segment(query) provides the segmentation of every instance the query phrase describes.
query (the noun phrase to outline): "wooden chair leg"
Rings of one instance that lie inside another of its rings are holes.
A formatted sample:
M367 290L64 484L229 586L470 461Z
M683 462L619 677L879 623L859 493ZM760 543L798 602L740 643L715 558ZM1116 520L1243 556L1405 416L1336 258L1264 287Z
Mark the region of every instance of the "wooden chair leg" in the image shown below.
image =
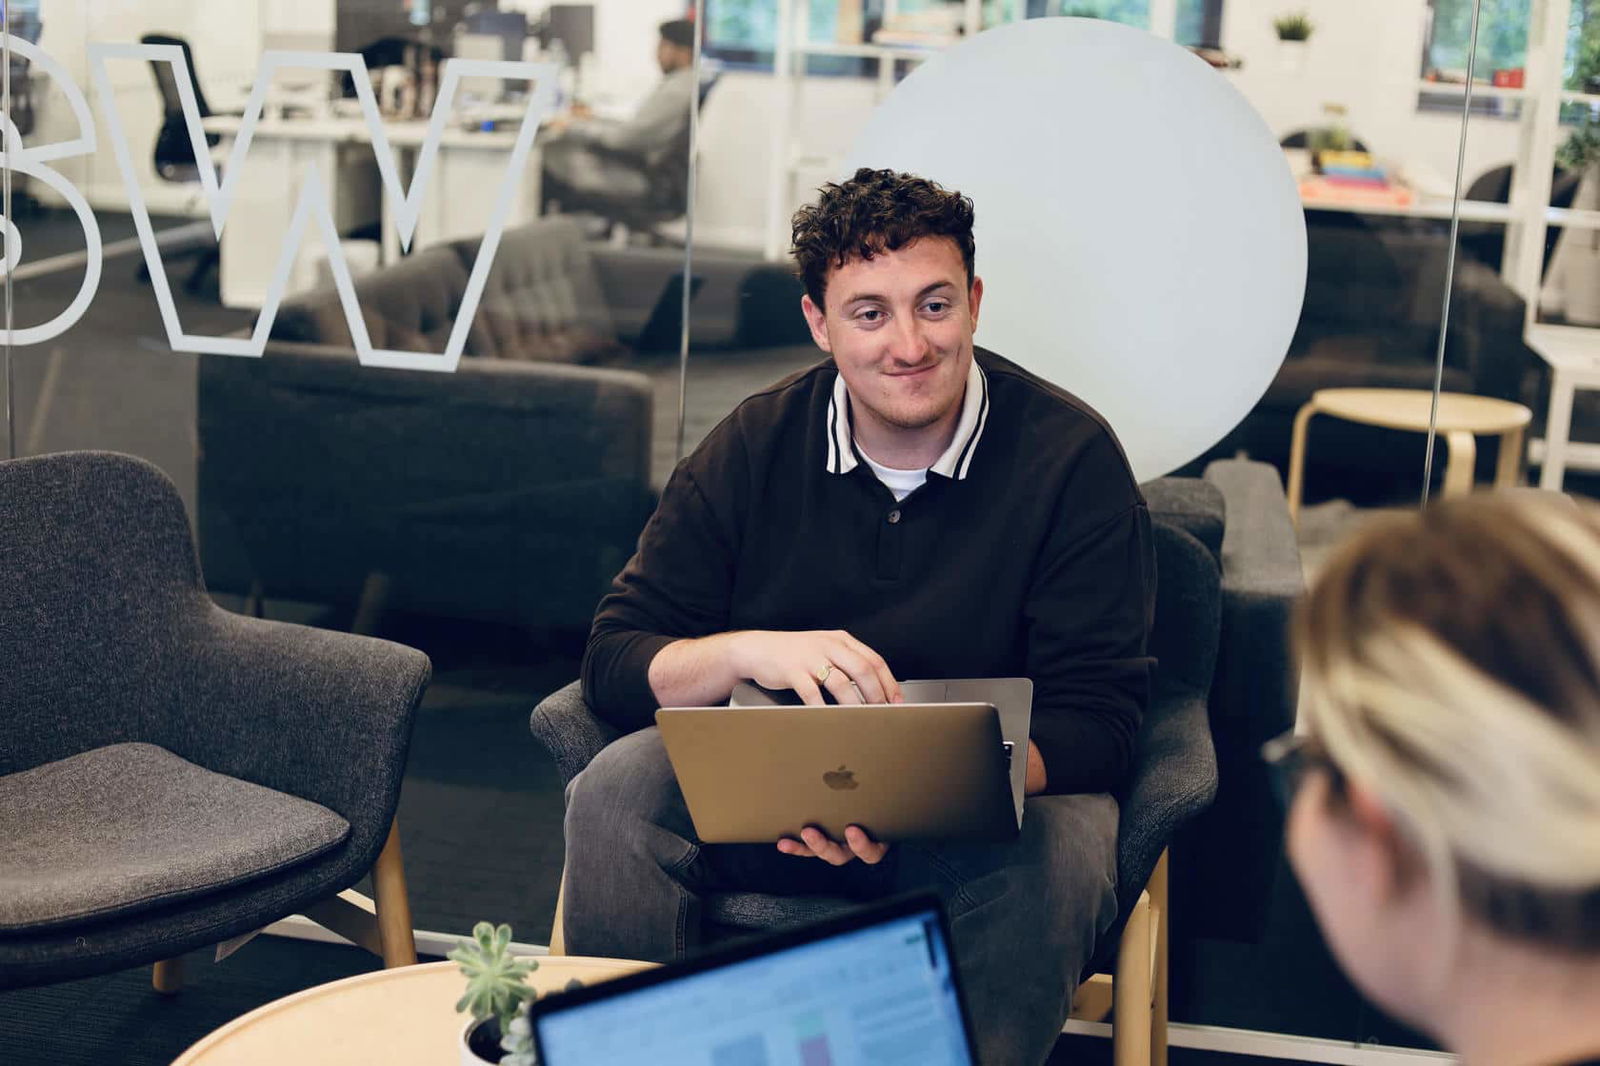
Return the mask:
M562 955L566 954L564 942L564 898L565 886L563 869L562 879L560 883L553 919L552 931L550 935L549 950L550 955Z
M410 907L406 884L397 819L392 823L386 843L374 865L372 873L378 930L385 967L390 968L415 964L417 960Z
M1292 522L1297 526L1303 491L1305 456L1309 420L1319 411L1314 398L1302 406L1297 414L1293 425L1287 487L1286 491L1288 512Z
M1447 443L1447 459L1441 494L1444 498L1470 494L1474 481L1474 471L1476 460L1476 442L1473 434L1468 431L1453 431L1445 435Z
M1515 429L1502 434L1500 440L1495 481L1496 487L1513 487L1521 483L1522 458L1524 430Z
M1150 897L1147 891L1142 893L1130 916L1120 941L1113 984L1112 1033L1114 1066L1150 1066L1153 1025L1151 987L1154 946Z
M154 964L152 970L152 986L155 991L163 995L174 995L180 991L183 981L183 963L181 957L159 961Z
M390 598L392 583L388 575L378 572L369 572L365 578L351 624L351 632L363 635L375 635Z
M1150 1066L1167 1066L1169 1006L1168 987L1169 970L1168 851L1163 851L1147 888L1151 898L1151 912L1154 940L1152 979L1152 1009L1150 1051Z

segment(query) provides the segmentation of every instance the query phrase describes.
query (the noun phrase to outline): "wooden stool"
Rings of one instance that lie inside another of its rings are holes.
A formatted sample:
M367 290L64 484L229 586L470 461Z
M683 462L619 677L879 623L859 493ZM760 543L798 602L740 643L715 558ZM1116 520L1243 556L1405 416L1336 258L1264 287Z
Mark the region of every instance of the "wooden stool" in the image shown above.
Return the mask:
M1521 404L1494 398L1458 393L1440 393L1436 429L1448 446L1442 495L1450 496L1468 493L1473 485L1477 434L1500 435L1501 441L1494 485L1507 487L1518 483L1524 430L1531 418L1531 411ZM1312 415L1322 414L1361 424L1422 433L1428 432L1433 396L1428 390L1381 388L1330 388L1316 391L1296 415L1293 430L1287 493L1290 518L1297 523L1302 496L1307 428Z

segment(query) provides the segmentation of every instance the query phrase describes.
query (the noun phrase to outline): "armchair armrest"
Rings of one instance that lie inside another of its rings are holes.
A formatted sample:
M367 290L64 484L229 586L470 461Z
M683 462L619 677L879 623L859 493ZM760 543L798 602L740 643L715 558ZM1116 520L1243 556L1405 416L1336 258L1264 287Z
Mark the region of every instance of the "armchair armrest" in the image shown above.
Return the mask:
M564 784L569 783L606 746L621 735L616 729L593 714L583 699L581 681L575 681L542 700L531 713L530 726L532 733L547 749L555 760Z
M1182 881L1181 897L1195 935L1254 941L1263 931L1282 846L1282 812L1259 749L1266 740L1292 727L1296 716L1297 674L1289 646L1289 618L1305 587L1298 546L1279 476L1271 465L1245 460L1219 460L1208 465L1203 476L1222 491L1228 514L1223 546L1221 639L1210 704L1219 780L1215 804L1201 815L1182 841L1188 860L1174 863L1174 876Z
M1288 515L1285 494L1276 469L1269 464L1246 460L1217 460L1206 467L1203 477L1220 489L1226 502L1226 522L1222 550L1223 617L1222 640L1213 692L1213 714L1242 722L1253 738L1264 742L1293 725L1295 680L1288 645L1288 625L1293 606L1305 590L1296 533Z
M677 250L628 248L624 249L592 248L589 253L619 338L631 344L637 341L668 282L683 271L683 253Z
M171 695L166 701L149 700L147 738L204 767L325 805L357 826L377 826L373 854L380 847L396 804L411 734L412 717L431 675L431 665L423 653L395 643L357 635L237 615L208 604L185 615L181 627L162 645L158 663L145 683L167 686Z

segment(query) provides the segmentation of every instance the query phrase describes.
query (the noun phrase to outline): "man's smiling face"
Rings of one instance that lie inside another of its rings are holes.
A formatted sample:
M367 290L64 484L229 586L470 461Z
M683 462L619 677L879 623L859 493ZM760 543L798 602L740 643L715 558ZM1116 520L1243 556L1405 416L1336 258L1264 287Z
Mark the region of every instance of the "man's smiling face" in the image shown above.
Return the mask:
M918 433L958 419L973 352L973 340L982 294L982 280L974 278L969 288L962 254L953 239L931 236L869 258L855 257L828 272L822 309L807 296L801 301L813 338L822 349L832 355L851 397L858 429L872 429L891 436Z

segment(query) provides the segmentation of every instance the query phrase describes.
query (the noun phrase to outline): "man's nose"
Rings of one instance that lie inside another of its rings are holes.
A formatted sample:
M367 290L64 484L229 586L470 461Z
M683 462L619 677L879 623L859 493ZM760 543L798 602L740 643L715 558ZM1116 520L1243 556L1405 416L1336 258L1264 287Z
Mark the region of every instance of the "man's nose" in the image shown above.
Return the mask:
M921 323L914 314L909 316L898 316L895 320L895 327L890 338L890 354L895 362L909 366L914 366L925 361L931 351L932 347Z

